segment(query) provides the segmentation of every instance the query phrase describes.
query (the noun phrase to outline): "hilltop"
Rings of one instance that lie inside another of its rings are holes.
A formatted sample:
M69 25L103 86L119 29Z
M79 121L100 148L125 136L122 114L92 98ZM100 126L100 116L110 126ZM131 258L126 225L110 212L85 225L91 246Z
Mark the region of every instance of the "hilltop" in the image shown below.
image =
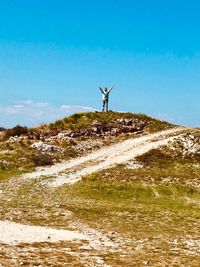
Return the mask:
M107 112L95 112L77 113L71 116L64 118L63 120L59 120L54 123L50 124L46 127L52 130L56 129L63 130L71 129L75 130L79 130L90 127L94 122L97 122L102 124L105 126L116 125L117 121L122 120L133 120L133 122L137 123L141 123L145 124L150 131L162 130L172 126L170 123L153 118L144 114L136 114L125 112L116 112L111 111ZM40 128L46 128L45 125Z
M200 245L199 234L200 172L200 131L196 129L189 129L175 126L141 114L119 113L110 112L106 113L95 112L75 114L51 124L42 126L32 129L20 126L7 130L2 135L0 145L0 182L1 186L0 195L0 240L1 258L3 266L31 264L45 266L61 266L65 263L71 266L81 266L85 267L126 266L198 266Z

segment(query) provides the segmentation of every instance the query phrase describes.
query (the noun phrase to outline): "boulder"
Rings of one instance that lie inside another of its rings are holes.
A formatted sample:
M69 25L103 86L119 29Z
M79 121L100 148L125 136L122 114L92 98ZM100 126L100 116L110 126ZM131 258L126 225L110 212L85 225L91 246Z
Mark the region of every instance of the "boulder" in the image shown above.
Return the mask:
M36 142L31 145L31 148L36 149L42 152L62 152L63 150L62 148L54 145L47 144L41 141L37 142Z
M22 136L12 136L12 138L11 136L7 142L8 143L22 142L21 141L25 138Z

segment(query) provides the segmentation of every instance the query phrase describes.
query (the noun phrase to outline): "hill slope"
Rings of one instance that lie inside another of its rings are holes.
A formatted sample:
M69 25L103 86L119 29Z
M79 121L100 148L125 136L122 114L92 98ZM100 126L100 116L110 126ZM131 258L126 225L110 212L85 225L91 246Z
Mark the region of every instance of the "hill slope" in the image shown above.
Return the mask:
M71 158L83 155L100 147L114 143L138 135L168 129L173 126L169 123L157 120L142 114L121 113L113 112L102 113L102 112L93 112L89 113L83 113L75 114L51 124L38 127L39 128L29 129L25 127L18 126L8 130L0 136L0 162L1 178L24 172L31 171L38 166L51 165L62 160L67 160Z
M0 257L2 266L21 265L62 266L66 263L70 266L96 267L121 266L198 266L200 259L199 255L200 245L199 235L200 179L200 130L181 128L169 129L173 126L150 118L145 121L140 117L128 118L120 114L102 114L101 121L92 118L89 124L80 122L93 115L74 115L78 120L72 127L43 126L36 129L17 129L25 132L20 137L16 137L2 141L3 150L1 155L5 168L1 173L8 177L10 165L5 166L9 159L13 164L16 175L17 166L24 167L20 172L28 171L27 166L31 166L31 158L33 162L54 163L53 166L40 168L34 172L8 179L0 180L1 189L0 194ZM112 132L117 127L124 130ZM163 131L156 131L159 126ZM105 117L110 121L105 123Z

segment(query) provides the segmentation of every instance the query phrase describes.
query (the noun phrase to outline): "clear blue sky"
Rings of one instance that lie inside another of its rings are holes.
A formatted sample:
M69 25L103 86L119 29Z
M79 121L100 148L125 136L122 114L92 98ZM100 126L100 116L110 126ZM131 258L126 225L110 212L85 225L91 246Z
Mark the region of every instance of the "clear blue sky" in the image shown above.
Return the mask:
M199 33L200 21L200 0L171 0L165 1L153 0L29 0L0 0L0 126L10 127L18 123L22 124L31 125L50 121L76 111L101 109L101 96L98 90L98 85L114 86L110 105L113 110L145 113L180 124L192 126L200 126L200 89L200 37Z

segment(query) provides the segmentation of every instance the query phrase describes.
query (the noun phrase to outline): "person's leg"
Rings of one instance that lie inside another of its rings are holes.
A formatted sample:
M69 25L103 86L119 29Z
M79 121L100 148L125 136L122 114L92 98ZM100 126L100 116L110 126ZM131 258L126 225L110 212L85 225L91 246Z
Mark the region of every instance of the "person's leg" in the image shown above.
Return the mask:
M106 100L106 110L108 113L108 100Z
M102 112L104 112L105 108L105 100L103 100L102 105Z

